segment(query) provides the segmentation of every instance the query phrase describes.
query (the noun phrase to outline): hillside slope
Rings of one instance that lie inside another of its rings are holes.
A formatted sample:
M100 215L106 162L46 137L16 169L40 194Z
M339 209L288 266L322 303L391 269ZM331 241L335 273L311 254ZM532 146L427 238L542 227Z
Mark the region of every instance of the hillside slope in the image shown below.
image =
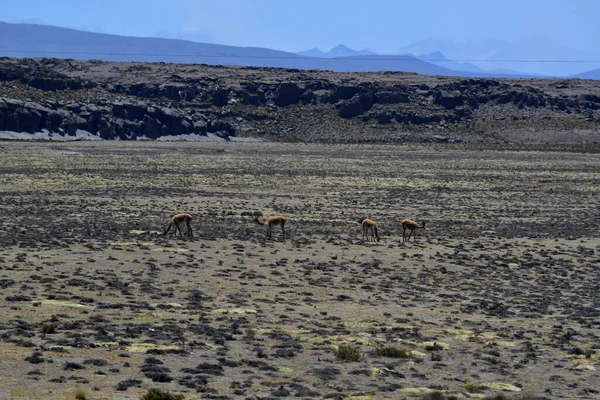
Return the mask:
M589 70L573 76L573 78L587 79L596 80L600 80L600 68L597 69Z
M43 130L61 135L74 135L80 129L104 139L156 138L174 135L215 135L224 138L247 136L289 141L386 142L458 141L492 143L600 143L600 82L579 80L469 79L450 77L432 77L402 73L342 73L249 67L230 67L184 64L146 63L123 63L50 59L5 59L0 60L0 130L34 133Z

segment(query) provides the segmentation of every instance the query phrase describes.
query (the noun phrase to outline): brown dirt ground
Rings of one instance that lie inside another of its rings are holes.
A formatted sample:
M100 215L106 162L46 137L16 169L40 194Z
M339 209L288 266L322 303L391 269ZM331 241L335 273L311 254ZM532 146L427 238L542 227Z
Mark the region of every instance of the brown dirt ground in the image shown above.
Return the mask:
M136 399L153 386L194 398L294 398L413 399L435 390L466 398L479 398L496 393L526 393L549 398L599 398L600 256L600 155L582 153L489 151L443 147L273 144L269 143L158 143L154 142L48 143L1 142L0 153L0 399L73 399L78 388L90 399ZM160 232L175 212L192 212L195 238L164 237ZM270 241L264 227L251 223L253 211L288 217L285 241L276 227ZM399 221L406 217L428 222L415 242L403 243ZM368 217L379 222L380 243L362 241L359 220ZM334 353L342 344L358 349L360 361L341 361ZM384 357L375 350L394 346L403 357Z

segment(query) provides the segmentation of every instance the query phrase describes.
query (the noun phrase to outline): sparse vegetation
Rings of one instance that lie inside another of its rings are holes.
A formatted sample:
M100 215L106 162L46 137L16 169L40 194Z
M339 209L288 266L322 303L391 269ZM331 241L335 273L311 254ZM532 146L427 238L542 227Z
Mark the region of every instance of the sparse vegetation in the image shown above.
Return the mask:
M247 328L245 331L245 338L250 340L255 338L257 334L256 330L252 328Z
M411 357L411 352L407 350L394 347L384 347L382 348L377 348L376 351L376 355L379 357L402 358L407 358Z
M447 395L442 392L438 391L426 394L421 398L424 400L458 400L458 397L457 397L453 395Z
M86 400L88 399L87 394L84 389L79 388L75 391L74 396L75 400Z
M432 343L434 344L429 344L424 347L425 350L430 351L436 351L443 350L443 347L436 342Z
M334 349L334 354L337 359L348 362L355 362L361 360L361 354L358 348L348 345L341 345L336 349Z
M470 393L478 393L480 390L480 386L474 383L466 383L464 387L467 392Z
M179 394L171 394L170 392L155 388L150 388L147 393L140 397L140 400L183 400L185 395Z
M485 397L484 400L547 400L549 399L545 397L541 397L527 394L519 395L510 395L500 394L496 394L494 395Z
M63 368L65 370L79 370L84 369L86 368L82 365L78 363L72 362L66 362Z
M588 299L598 291L592 284L598 242L593 235L600 219L595 211L600 204L596 155L451 150L443 146L353 146L218 143L30 143L0 142L1 211L0 222L0 285L3 316L0 322L0 352L11 366L3 371L0 393L18 393L25 381L27 393L14 398L72 398L77 387L87 390L87 398L140 398L152 386L191 398L241 398L283 395L296 398L373 396L418 399L426 392L437 391L442 398L504 395L505 399L521 399L517 392L556 398L594 398L595 385L580 378L592 375L597 355L593 323L598 308ZM251 220L226 211L264 209L266 215L286 214L298 248L290 241L265 241ZM159 234L170 214L188 211L198 216L195 240L168 240ZM363 246L356 214L381 216L386 232L380 247ZM400 246L402 228L398 222L405 218L432 221L415 244ZM57 323L56 334L43 336L42 326ZM568 193L555 190L567 181L571 188Z
M49 324L44 324L42 327L42 333L45 334L52 334L56 333L57 328L57 324L53 323L47 323Z

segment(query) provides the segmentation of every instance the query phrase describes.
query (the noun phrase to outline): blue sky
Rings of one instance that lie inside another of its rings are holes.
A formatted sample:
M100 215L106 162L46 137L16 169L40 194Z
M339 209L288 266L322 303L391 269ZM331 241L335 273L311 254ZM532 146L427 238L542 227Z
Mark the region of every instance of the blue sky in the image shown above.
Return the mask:
M266 47L289 51L298 51L316 47L326 50L341 43L357 49L367 48L380 53L396 53L399 48L429 37L459 41L482 39L494 39L516 41L533 36L540 36L561 44L585 50L600 50L600 1L596 0L372 0L368 1L344 0L20 0L3 2L0 12L0 19L11 20L34 18L49 24L108 33L142 36L164 36L231 45Z

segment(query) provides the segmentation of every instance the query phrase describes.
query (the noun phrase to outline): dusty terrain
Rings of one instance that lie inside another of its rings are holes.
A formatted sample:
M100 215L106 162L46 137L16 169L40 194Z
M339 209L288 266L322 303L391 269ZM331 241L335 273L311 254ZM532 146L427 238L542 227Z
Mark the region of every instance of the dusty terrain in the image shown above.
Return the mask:
M600 233L600 155L583 153L484 151L441 147L243 143L81 142L55 143L1 142L0 153L0 399L72 399L80 388L88 399L137 399L152 386L183 394L186 399L298 398L413 399L434 391L465 398L480 398L496 394L527 394L552 399L597 399L600 395ZM164 237L160 232L175 212L193 213L194 238ZM251 222L254 211L288 217L285 241L276 227L270 240L264 227ZM428 222L415 241L402 244L399 220L409 217ZM379 222L380 243L363 242L358 220L368 217ZM357 350L358 361L345 360L335 355L345 345Z
M142 138L155 139L174 136L216 137L225 140L235 137L265 138L272 141L358 143L458 142L494 144L571 144L600 145L600 81L572 79L470 79L453 77L427 76L401 72L337 73L326 71L248 67L228 67L197 64L131 63L53 59L20 59L0 58L0 131L25 132L32 135L44 131L54 138L78 138L82 131L96 138L130 140Z

